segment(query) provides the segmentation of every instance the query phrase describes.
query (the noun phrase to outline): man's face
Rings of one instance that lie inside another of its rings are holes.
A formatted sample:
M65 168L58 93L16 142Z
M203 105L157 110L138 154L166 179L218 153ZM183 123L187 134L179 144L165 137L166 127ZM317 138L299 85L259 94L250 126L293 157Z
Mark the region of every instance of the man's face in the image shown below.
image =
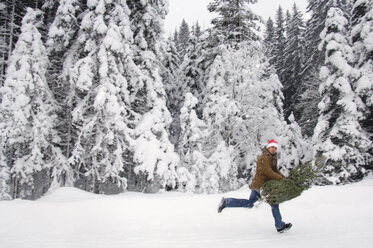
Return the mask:
M272 146L268 148L268 150L271 154L275 154L277 150L277 148L273 146Z

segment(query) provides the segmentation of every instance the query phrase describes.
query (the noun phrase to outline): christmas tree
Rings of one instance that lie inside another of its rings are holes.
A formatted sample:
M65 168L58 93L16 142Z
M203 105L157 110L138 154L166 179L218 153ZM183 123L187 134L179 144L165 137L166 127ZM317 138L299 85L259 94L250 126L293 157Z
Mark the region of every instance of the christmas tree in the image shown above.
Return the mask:
M282 180L271 180L266 182L261 188L261 194L263 200L270 204L279 204L297 197L301 195L302 192L310 188L315 179L318 177L318 172L322 165L324 164L325 158L320 157L315 160L314 166L313 161L309 161L305 163L298 166L290 171L288 177Z

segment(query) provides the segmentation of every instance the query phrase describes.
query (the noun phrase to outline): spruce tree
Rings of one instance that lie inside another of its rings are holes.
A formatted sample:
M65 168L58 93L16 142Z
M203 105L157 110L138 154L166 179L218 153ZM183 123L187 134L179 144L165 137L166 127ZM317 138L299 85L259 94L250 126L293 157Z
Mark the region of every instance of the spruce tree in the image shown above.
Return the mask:
M354 4L352 14L352 29L351 33L355 57L354 64L356 69L359 70L359 75L353 85L354 90L361 98L366 107L364 113L364 117L361 121L361 124L364 130L368 132L372 141L373 137L373 98L372 94L373 90L373 50L371 37L373 36L373 3L370 1L354 1ZM365 166L369 169L373 169L373 148L369 150L370 156L370 162Z
M190 31L189 26L184 19L183 19L179 29L178 36L178 50L180 54L181 57L183 58L186 52L190 36Z
M133 159L135 163L134 172L137 178L132 182L137 190L151 192L166 188L172 188L176 186L176 166L178 162L178 156L174 151L174 147L170 141L168 131L172 118L167 108L165 87L162 81L160 73L161 62L157 59L161 57L161 50L164 45L161 38L166 10L167 4L162 1L143 1L131 0L127 2L131 12L131 29L133 33L134 43L132 47L134 54L134 61L139 70L137 71L138 75L132 75L129 85L130 89L131 109L141 116L141 118L135 127L134 132L133 144L135 148L133 155Z
M177 48L178 45L178 32L176 28L172 36L172 40L175 44Z
M56 129L61 140L58 145L62 152L60 155L60 165L53 168L55 177L54 186L73 186L75 179L75 168L69 164L68 159L71 155L72 148L76 139L74 137L75 131L72 124L72 109L73 99L69 99L69 94L71 89L70 80L70 70L74 61L77 51L72 47L74 43L74 39L79 30L79 22L78 17L82 11L80 0L60 0L55 14L54 19L49 28L48 37L46 44L50 63L47 76L50 88L58 104L57 113L58 122ZM47 8L51 7L43 5Z
M319 69L325 60L325 50L318 50L318 47L321 41L320 35L325 26L325 22L329 8L330 8L329 1L323 0L308 0L307 12L311 14L310 18L306 24L305 39L306 43L305 48L305 58L307 58L304 69L305 73L313 71L319 71Z
M308 74L305 79L302 75L300 84L297 92L296 93L296 99L297 103L295 106L294 114L296 117L297 122L298 122L302 129L302 134L308 137L312 137L314 129L317 123L319 114L318 104L321 100L321 95L319 91L319 87L322 81L319 77L319 73L313 70L312 74Z
M289 95L289 88L291 88L294 84L294 83L291 77L294 65L292 64L292 60L293 56L292 55L295 51L294 49L290 47L290 44L292 39L290 36L290 31L292 27L292 16L289 10L287 10L285 15L284 36L284 48L282 56L284 57L278 59L283 61L281 66L279 66L278 73L278 74L284 87L283 89L284 99L284 109L285 113L288 113L287 109L290 109L290 103L291 101Z
M203 96L202 94L205 87L205 83L204 83L206 71L209 66L214 55L208 45L209 40L199 39L195 36L191 36L187 49L186 54L180 66L180 71L181 77L180 82L182 82L180 85L180 93L186 92L190 92L199 100L197 102L202 103ZM201 115L201 111L200 104L198 104L197 108L197 112L200 117Z
M50 27L50 26L54 21L56 14L57 16L57 11L61 4L63 5L64 2L70 2L68 1L64 1L56 0L58 1L52 0L46 0L42 1L38 1L43 3L41 8L44 13L44 22L46 25L46 27ZM69 11L64 12L67 14Z
M287 25L287 32L286 43L284 53L284 64L283 68L280 73L280 78L284 78L283 79L282 83L284 87L283 91L285 99L284 104L285 116L288 116L294 111L298 101L296 98L297 96L296 92L299 91L299 87L301 83L301 74L303 67L304 59L303 55L304 51L304 29L303 16L294 3L292 14L289 18L289 21Z
M177 170L178 174L178 178L179 190L202 192L204 191L202 187L204 170L207 159L203 153L205 149L204 144L208 134L207 126L205 122L198 117L196 112L196 108L198 101L189 91L185 95L185 99L180 111L180 137L177 146L178 153L180 156L180 165Z
M305 27L303 19L303 15L298 9L294 2L293 8L292 17L290 25L290 31L289 29L288 39L290 43L289 47L293 47L294 52L292 54L292 59L293 69L291 74L291 78L292 78L296 86L297 92L300 82L300 76L302 71L305 58L303 57L304 51L304 46L305 42L304 37L304 31Z
M23 15L24 15L24 7L21 1L11 0L6 0L1 2L0 7L0 27L1 31L0 60L0 86L2 86L4 82L6 73L6 69L10 61L10 58L16 42L20 33L20 29Z
M318 48L321 41L320 34L324 28L328 9L330 8L329 3L332 1L320 0L308 0L307 13L310 14L310 18L306 22L304 34L304 41L305 41L303 54L304 60L301 76L300 84L295 95L297 101L299 102L295 107L294 113L295 117L302 127L302 131L306 136L311 137L318 118L318 108L317 106L321 99L319 92L319 83L320 85L319 73L320 67L324 64L325 58L324 56L325 52L323 46L320 51Z
M290 29L291 29L292 15L289 10L286 10L285 25L285 38L288 38L289 37Z
M113 4L109 1L100 0L96 2L88 2L88 8L82 20L79 35L77 42L72 48L78 57L70 70L70 94L68 98L72 101L72 122L76 130L76 140L69 159L69 164L82 175L79 187L95 193L102 193L121 192L127 188L127 176L125 172L127 162L131 161L129 154L131 150L130 144L132 131L130 127L138 116L131 111L128 87L129 81L125 76L136 69L132 60L129 45L132 40L132 33L130 29L129 10L124 1Z
M275 56L274 63L274 68L276 69L277 73L279 76L280 81L282 82L286 79L281 75L281 70L283 69L284 63L284 54L286 41L285 36L285 20L282 7L280 5L276 13L276 19L275 21L276 25L275 34L275 38L276 42L275 45L274 58Z
M180 70L180 55L177 50L175 43L169 38L166 43L166 48L165 46L162 64L162 79L164 83L165 90L167 98L167 107L169 110L172 117L172 122L169 131L170 136L170 140L173 144L177 143L180 132L179 111L181 106L182 99L184 92L181 91Z
M10 58L21 31L22 20L26 12L27 7L36 8L40 8L44 5L44 0L26 0L22 1L12 0L2 0L0 4L0 69L0 86L2 86L5 79L6 69L10 62ZM42 33L43 26L38 28Z
M45 74L48 61L46 50L42 40L41 34L38 30L43 16L41 11L28 8L25 16L22 21L21 34L17 42L10 61L4 86L0 90L2 99L1 106L1 130L2 153L6 158L6 162L9 167L9 171L11 175L11 194L13 198L29 198L33 199L40 196L47 191L51 183L50 174L51 168L58 153L58 149L53 145L58 142L58 137L55 132L54 128L55 124L55 105L50 91L48 87Z
M275 26L273 20L270 18L269 18L266 23L266 27L264 37L263 45L266 56L269 58L269 61L271 65L274 64L275 56L274 51L275 53L275 46L276 42L275 37Z
M232 43L239 43L245 41L256 41L260 39L258 34L259 28L258 24L262 21L260 17L251 11L249 5L257 2L257 0L239 0L233 1L217 0L213 0L208 6L208 11L217 13L218 17L214 18L211 23L215 26L213 30L215 32L214 36L220 37L219 39Z
M220 47L220 53L208 71L208 83L204 94L203 109L203 118L208 124L213 139L210 139L206 147L217 149L220 142L224 141L227 147L234 147L231 157L237 166L237 177L249 180L253 173L257 157L263 147L270 139L275 138L281 145L281 167L285 171L306 158L308 151L306 143L302 141L300 130L296 125L288 126L283 117L281 85L277 76L265 57L261 47L253 42L243 43L238 47L228 48Z
M79 25L78 20L78 16L82 11L81 4L80 0L60 0L54 19L49 29L47 45L49 45L49 51L57 53L63 51L67 48L72 45L72 41L78 30Z
M307 13L311 14L310 20L307 20L305 34L305 39L306 43L305 48L305 58L308 58L305 62L304 70L305 76L310 75L308 73L312 74L312 71L318 71L323 64L325 60L325 47L320 50L318 48L321 41L320 35L325 27L325 21L327 17L328 10L332 7L338 7L346 14L350 11L349 6L349 0L335 0L331 1L323 0L308 0Z
M177 94L180 94L178 87L178 81L180 63L181 63L180 55L177 50L175 43L174 43L170 37L166 42L166 46L165 46L163 54L162 66L162 78L164 82L167 95L167 105L169 109L175 109L177 102L181 100L177 96Z
M316 110L321 98L318 90L319 80L319 72L322 65L323 67L325 60L325 47L319 47L320 41L321 43L320 35L324 28L328 10L334 6L340 7L346 15L349 11L349 1L345 0L336 0L332 1L320 0L308 0L307 13L310 13L310 18L306 21L304 40L305 40L304 51L304 63L302 71L300 84L297 91L294 96L298 104L295 105L294 113L302 128L304 134L310 137L313 135L313 131L318 119L318 111L316 115L314 110ZM309 114L313 112L315 114Z
M203 103L203 118L206 122L209 129L208 140L205 145L205 154L209 159L207 162L204 177L204 187L207 191L212 192L216 190L229 190L235 188L235 182L237 171L237 165L233 160L235 156L230 135L234 132L236 119L240 118L238 114L239 109L231 95L232 86L229 81L225 80L229 72L227 70L228 61L223 58L227 53L223 45L220 46L221 52L215 59L209 68ZM219 160L218 158L224 159L225 163ZM223 183L226 180L232 183Z
M343 183L360 179L367 173L363 166L366 165L367 149L372 145L366 134L360 126L359 121L362 117L361 109L364 107L360 98L353 90L351 84L353 78L356 73L351 64L353 57L352 49L350 45L347 32L349 23L341 9L337 8L330 8L325 24L325 28L321 34L322 41L319 45L325 47L326 66L321 67L320 75L322 82L320 89L323 98L319 104L320 112L320 116L314 132L313 138L316 152L321 154L326 157L326 166L322 169L327 183Z
M203 32L199 23L198 24L198 20L194 26L193 33L194 37L195 35L198 39L202 34Z
M323 165L324 161L324 157L319 157L314 161L309 161L296 167L289 172L289 176L282 180L270 180L265 183L261 188L261 194L263 198L267 203L272 204L279 204L297 197L301 195L303 191L308 190L317 179L319 175L319 170Z
M180 121L181 125L181 131L180 140L178 146L178 150L181 157L180 167L178 169L179 181L181 189L188 190L200 193L212 193L223 192L237 188L237 168L233 156L233 146L227 147L226 143L220 139L220 142L216 143L218 136L212 126L199 118L196 113L197 99L191 93L187 93L185 99L183 107L181 109Z

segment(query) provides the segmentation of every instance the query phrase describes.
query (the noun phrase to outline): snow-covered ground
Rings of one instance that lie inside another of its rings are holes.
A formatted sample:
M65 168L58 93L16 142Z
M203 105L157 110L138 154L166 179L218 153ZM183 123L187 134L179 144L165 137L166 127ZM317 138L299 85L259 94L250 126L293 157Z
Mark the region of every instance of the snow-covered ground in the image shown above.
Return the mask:
M96 195L71 188L61 188L36 201L17 200L0 202L0 248L94 248L139 248L148 247L235 248L251 248L258 247L263 248L336 247L340 248L373 247L373 179L367 179L359 183L343 186L313 187L297 198L280 205L284 220L293 223L293 227L288 233L278 234L274 227L270 207L263 202L252 209L226 209L219 215L216 210L222 196L247 198L251 190L245 187L237 191L216 195L200 195L188 193L168 192L156 194L126 193L112 196Z

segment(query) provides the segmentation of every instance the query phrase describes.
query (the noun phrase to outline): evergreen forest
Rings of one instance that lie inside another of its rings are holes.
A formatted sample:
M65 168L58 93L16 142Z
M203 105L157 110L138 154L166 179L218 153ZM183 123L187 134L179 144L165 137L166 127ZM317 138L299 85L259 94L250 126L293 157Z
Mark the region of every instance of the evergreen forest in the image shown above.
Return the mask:
M208 29L203 30L199 24L182 22L172 35L165 34L164 23L168 10L168 0L2 0L0 4L0 200L13 199L37 199L50 190L60 187L74 187L98 194L115 194L128 191L155 193L163 190L202 193L219 193L237 189L250 182L255 172L256 159L271 138L279 142L279 168L286 175L295 166L323 155L326 159L317 184L344 184L359 181L373 173L373 0L308 0L307 20L295 3L290 11L279 7L274 18L266 20L254 13L251 6L258 0L211 0L207 8L216 15Z

